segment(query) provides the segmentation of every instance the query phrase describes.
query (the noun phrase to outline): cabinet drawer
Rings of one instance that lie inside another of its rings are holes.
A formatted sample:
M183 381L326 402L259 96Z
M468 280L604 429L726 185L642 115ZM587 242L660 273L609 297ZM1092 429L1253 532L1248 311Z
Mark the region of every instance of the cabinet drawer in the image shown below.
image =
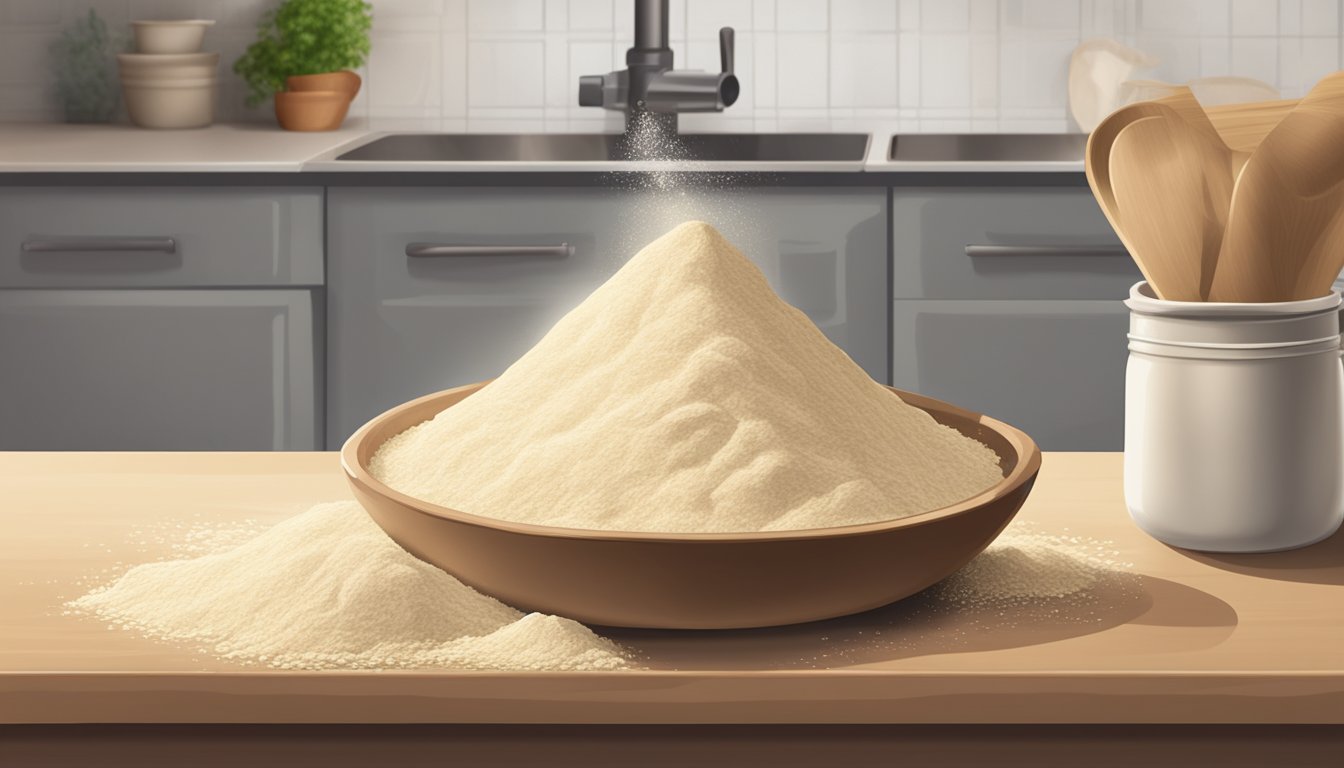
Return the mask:
M702 218L714 224L757 263L780 295L807 313L835 343L880 381L887 378L888 354L885 189L825 189L704 191L670 206L628 189L335 189L328 194L328 238L331 266L328 307L332 344L328 361L328 447L336 448L358 426L384 409L429 392L497 376L646 243L687 219Z
M1119 301L925 301L894 301L893 318L893 386L939 398L1010 423L1031 435L1044 450L1122 450L1123 442L1124 381L1127 356L1128 311Z
M322 192L317 188L137 188L0 187L0 288L78 288L123 287L146 288L227 286L315 286L323 283Z
M933 188L893 190L893 298L972 299L1122 299L1141 276L1087 188Z
M0 434L0 450L315 450L321 447L318 388L315 377L321 358L311 290L0 290Z

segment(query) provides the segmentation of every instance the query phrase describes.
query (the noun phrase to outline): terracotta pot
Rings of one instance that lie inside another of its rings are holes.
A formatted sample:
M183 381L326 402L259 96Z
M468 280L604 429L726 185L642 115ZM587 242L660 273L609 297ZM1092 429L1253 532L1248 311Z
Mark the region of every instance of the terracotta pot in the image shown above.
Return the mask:
M286 91L337 91L346 93L351 101L357 95L362 83L360 76L352 71L342 70L343 71L315 74L290 76L286 78Z
M346 93L338 91L287 91L275 93L275 110L277 119L280 125L287 130L296 131L330 131L340 127L345 117L350 104L350 99Z

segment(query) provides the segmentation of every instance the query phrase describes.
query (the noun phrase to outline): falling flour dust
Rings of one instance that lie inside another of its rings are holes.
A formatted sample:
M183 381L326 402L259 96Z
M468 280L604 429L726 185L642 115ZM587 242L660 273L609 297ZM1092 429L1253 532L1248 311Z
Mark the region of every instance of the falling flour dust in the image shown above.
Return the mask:
M220 657L288 669L377 669L442 667L497 670L610 670L629 666L621 648L572 620L541 614L524 614L465 585L447 573L412 556L384 534L355 501L321 504L231 548L189 559L154 562L134 567L113 583L68 603L69 608L158 638L200 644Z
M1003 479L997 456L986 446L934 421L875 382L804 315L774 294L761 271L708 224L688 221L647 246L493 382L461 402L383 443L370 463L372 475L396 490L443 506L498 519L571 528L663 532L739 532L818 528L875 522L917 514L967 499Z

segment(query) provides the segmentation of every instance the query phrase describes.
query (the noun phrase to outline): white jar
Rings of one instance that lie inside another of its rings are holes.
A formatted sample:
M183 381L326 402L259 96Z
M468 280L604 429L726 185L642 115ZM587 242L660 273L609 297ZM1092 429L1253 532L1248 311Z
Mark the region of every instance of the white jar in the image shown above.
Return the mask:
M1157 300L1146 282L1134 285L1125 304L1131 311L1126 389L1124 489L1127 508L1137 524L1155 538L1176 547L1215 552L1264 552L1302 547L1331 536L1344 520L1344 370L1340 357L1340 293L1304 301L1249 304Z

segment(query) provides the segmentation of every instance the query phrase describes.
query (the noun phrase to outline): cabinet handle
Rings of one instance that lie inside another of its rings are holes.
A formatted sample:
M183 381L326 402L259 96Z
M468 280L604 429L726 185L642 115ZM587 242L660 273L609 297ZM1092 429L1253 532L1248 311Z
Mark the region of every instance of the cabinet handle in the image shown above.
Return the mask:
M456 245L425 243L409 243L405 249L406 256L414 258L439 257L487 257L510 256L537 256L563 258L573 254L573 246L566 243L555 245Z
M148 251L172 254L176 252L176 240L171 237L154 237L148 238L126 237L65 238L61 237L51 238L27 238L22 243L22 251L27 252L109 252Z
M965 254L970 257L994 256L992 257L1057 256L1128 256L1128 252L1123 246L1093 245L1028 245L1024 246L1006 245L965 245Z

